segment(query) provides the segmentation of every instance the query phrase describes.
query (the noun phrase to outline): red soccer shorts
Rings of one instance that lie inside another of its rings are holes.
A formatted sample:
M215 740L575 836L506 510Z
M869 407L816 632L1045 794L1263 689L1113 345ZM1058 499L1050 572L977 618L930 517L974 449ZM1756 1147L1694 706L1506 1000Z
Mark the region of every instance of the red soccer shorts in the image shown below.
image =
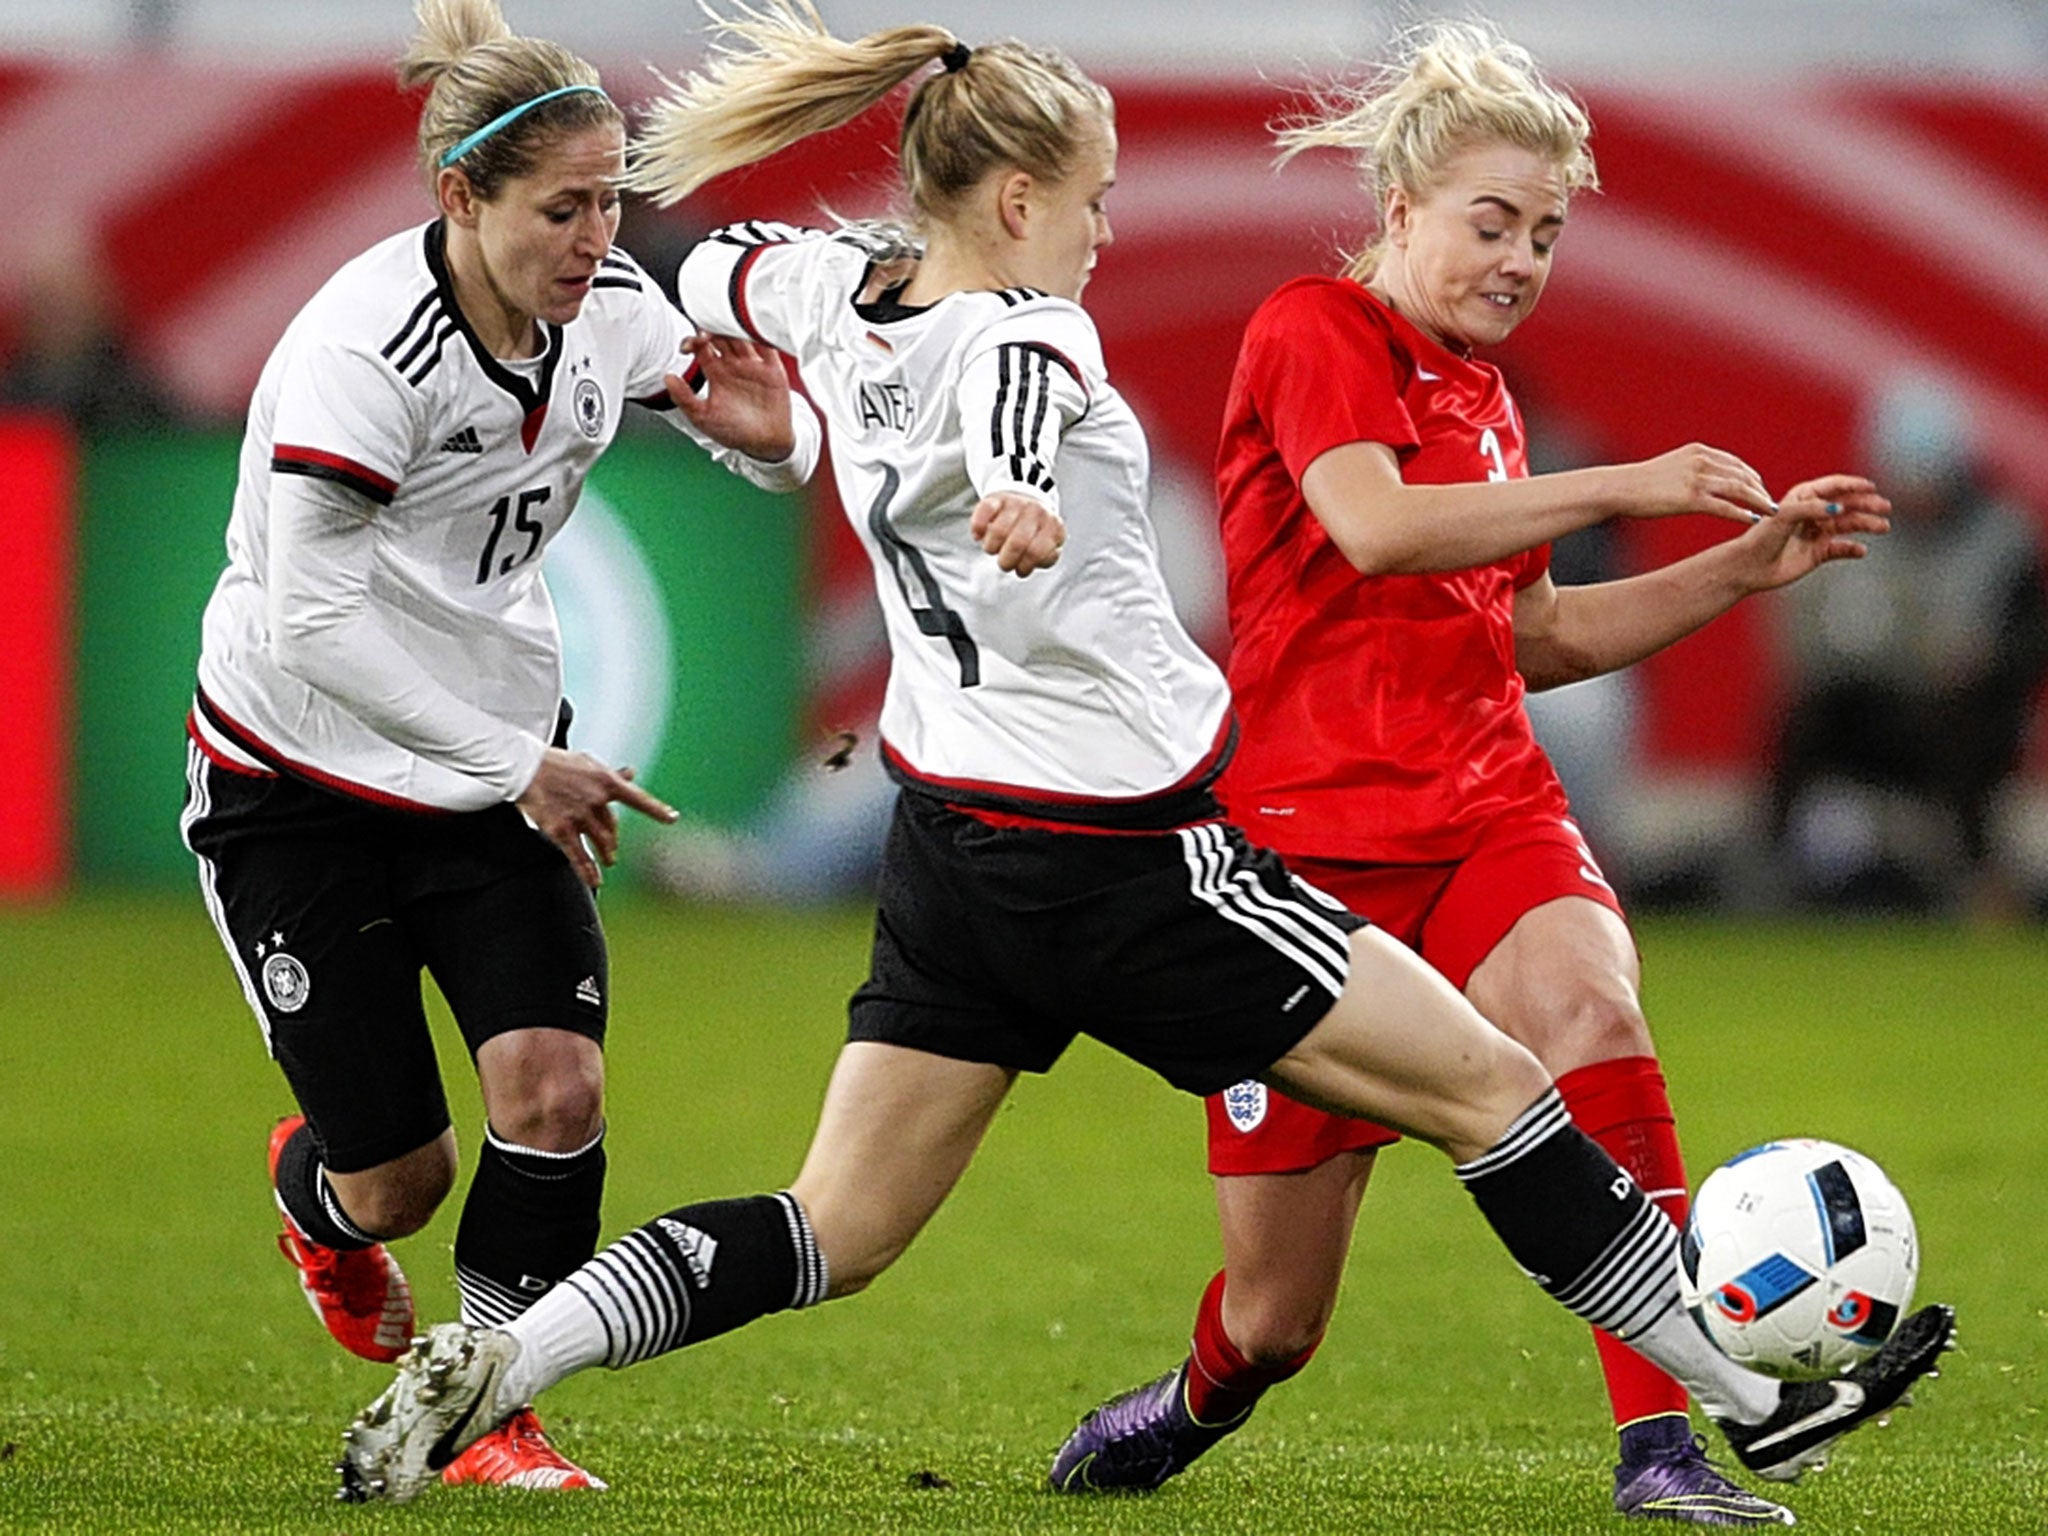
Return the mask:
M1524 914L1544 903L1567 896L1586 897L1626 917L1575 822L1547 814L1504 818L1494 823L1477 849L1463 860L1449 864L1377 865L1285 855L1288 869L1412 948L1462 992L1472 973ZM1371 1122L1340 1117L1298 1103L1258 1082L1246 1082L1206 1099L1210 1172L1217 1175L1296 1172L1311 1168L1344 1151L1382 1146L1399 1139L1398 1133Z

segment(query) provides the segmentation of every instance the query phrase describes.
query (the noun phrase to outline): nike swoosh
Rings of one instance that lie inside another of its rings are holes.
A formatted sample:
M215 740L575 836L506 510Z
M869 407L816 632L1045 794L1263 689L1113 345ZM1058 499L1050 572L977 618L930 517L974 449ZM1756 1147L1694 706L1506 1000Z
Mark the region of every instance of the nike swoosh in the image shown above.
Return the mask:
M1744 1450L1753 1456L1781 1442L1849 1416L1861 1409L1865 1402L1865 1393L1860 1386L1845 1380L1831 1382L1834 1392L1834 1402L1768 1435L1751 1442Z
M481 1387L464 1411L432 1445L426 1454L426 1466L433 1471L441 1471L458 1456L457 1443L462 1432L475 1416L487 1397L492 1394L496 1379L495 1372Z

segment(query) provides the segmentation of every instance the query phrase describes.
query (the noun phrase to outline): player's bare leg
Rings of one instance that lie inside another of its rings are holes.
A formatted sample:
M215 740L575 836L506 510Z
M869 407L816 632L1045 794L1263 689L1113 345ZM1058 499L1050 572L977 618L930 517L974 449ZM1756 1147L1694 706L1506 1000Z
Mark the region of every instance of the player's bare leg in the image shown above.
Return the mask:
M1246 1421L1263 1391L1301 1371L1320 1344L1334 1308L1350 1238L1377 1152L1364 1149L1340 1153L1311 1168L1292 1173L1218 1176L1216 1191L1225 1262L1201 1298L1188 1357L1164 1376L1102 1404L1082 1421L1055 1456L1049 1479L1062 1492L1157 1488Z
M829 1267L828 1300L862 1290L902 1254L960 1179L1017 1074L1004 1068L952 1059L881 1042L855 1041L841 1049L805 1162L790 1191L804 1208Z
M859 1291L906 1249L963 1173L1015 1076L1010 1070L873 1042L852 1042L841 1051L802 1175L785 1193L681 1206L623 1236L510 1324L486 1330L453 1323L434 1330L402 1366L398 1380L351 1427L342 1470L344 1496L407 1501L423 1490L466 1445L559 1379L597 1364L618 1368L716 1336L764 1315Z
M1303 1366L1328 1323L1372 1153L1343 1154L1301 1174L1234 1176L1217 1181L1227 1263L1202 1297L1190 1358L1164 1376L1107 1402L1084 1419L1056 1453L1049 1479L1059 1491L1138 1491L1162 1485L1245 1419L1260 1392ZM1342 997L1314 1030L1267 1075L1294 1098L1428 1133L1462 1160L1483 1155L1549 1084L1530 1053L1485 1024L1439 974L1378 929L1365 929L1351 936L1351 971ZM1211 1393L1200 1367L1206 1355L1224 1391ZM1246 1354L1247 1343L1267 1358L1258 1366Z

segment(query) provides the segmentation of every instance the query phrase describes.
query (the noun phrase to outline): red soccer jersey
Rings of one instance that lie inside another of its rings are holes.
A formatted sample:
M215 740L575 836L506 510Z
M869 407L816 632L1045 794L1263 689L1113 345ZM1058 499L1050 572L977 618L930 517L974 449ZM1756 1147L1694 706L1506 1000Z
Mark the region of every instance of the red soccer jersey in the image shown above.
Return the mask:
M1230 390L1217 467L1233 649L1228 671L1244 735L1220 788L1231 819L1278 851L1380 863L1444 862L1465 857L1489 819L1507 810L1567 810L1564 793L1523 711L1524 684L1514 662L1513 607L1516 593L1547 571L1548 547L1457 572L1366 577L1348 563L1302 497L1301 475L1326 450L1371 441L1395 450L1406 483L1450 484L1527 476L1522 421L1497 369L1440 346L1354 281L1316 276L1288 282L1264 303L1249 323Z

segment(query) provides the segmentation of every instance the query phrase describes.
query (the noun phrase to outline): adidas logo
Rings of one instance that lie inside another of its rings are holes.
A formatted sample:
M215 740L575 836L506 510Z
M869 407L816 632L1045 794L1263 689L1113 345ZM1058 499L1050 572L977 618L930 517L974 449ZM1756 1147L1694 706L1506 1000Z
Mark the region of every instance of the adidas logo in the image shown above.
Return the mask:
M602 996L594 975L586 977L578 983L575 995L579 1001L595 1006L602 1005Z
M461 454L482 454L483 448L474 426L465 426L447 439L441 446L441 452Z
M656 1223L675 1245L698 1290L706 1289L710 1283L712 1268L719 1245L713 1235L663 1215Z

